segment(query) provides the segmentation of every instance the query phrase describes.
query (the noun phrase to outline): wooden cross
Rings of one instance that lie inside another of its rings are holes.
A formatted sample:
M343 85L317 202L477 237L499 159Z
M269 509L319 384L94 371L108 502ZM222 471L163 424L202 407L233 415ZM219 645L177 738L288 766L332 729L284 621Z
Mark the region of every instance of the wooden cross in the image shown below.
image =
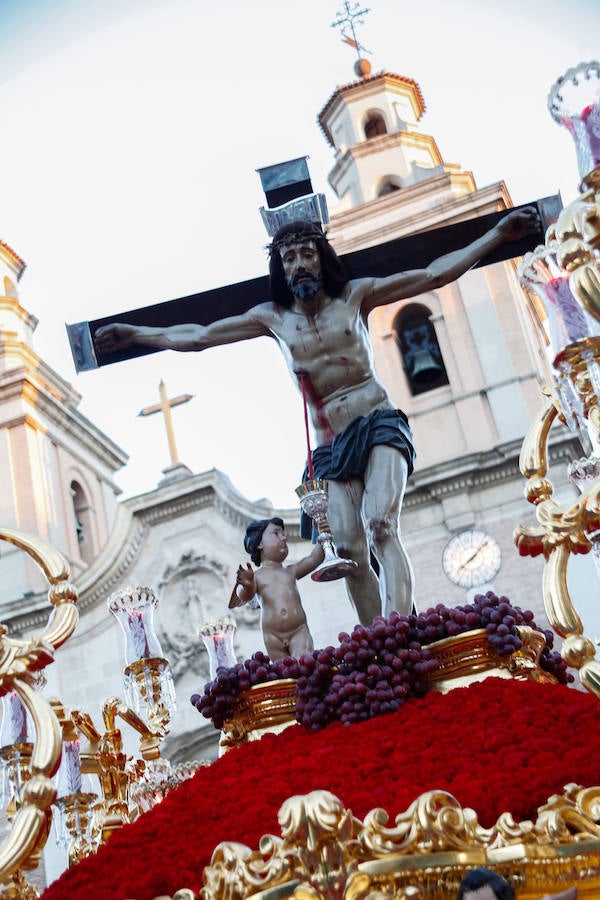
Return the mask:
M142 409L138 414L140 416L146 416L162 412L165 425L172 466L178 465L181 461L179 460L171 414L171 409L175 406L185 403L192 399L194 395L188 394L183 394L171 399L168 398L167 391L164 381L161 379L159 386L160 403Z
M94 346L94 333L102 326L118 322L141 326L160 327L191 323L206 325L219 319L242 314L254 306L270 298L269 281L266 275L261 277L106 317L67 326L76 372L85 371L160 351L155 348L135 345L115 352L102 352ZM404 270L425 268L436 258L465 246L483 235L510 211L504 210L391 241L343 255L353 278L368 277L384 277ZM543 242L546 228L555 221L562 206L560 195L554 195L514 208L537 207L540 219L540 230L518 241L503 244L476 265L481 266L521 256Z

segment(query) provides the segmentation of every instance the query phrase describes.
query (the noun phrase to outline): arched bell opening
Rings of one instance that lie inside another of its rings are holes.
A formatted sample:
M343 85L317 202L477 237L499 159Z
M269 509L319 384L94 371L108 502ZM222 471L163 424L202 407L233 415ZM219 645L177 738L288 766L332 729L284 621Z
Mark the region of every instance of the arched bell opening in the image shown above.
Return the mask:
M376 184L374 194L377 198L382 197L399 190L402 188L402 183L400 177L393 175L386 175L379 179Z
M393 324L396 339L411 392L415 396L448 384L449 380L433 324L430 319L431 313L427 307L419 304L412 304L400 311Z
M383 113L377 110L370 110L365 117L363 124L363 128L366 141L388 133L387 125Z

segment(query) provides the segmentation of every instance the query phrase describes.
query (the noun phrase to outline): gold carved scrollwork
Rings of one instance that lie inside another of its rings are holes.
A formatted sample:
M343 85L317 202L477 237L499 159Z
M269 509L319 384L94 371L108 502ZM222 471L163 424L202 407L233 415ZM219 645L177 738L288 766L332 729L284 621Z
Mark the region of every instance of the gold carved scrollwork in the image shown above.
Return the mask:
M205 886L202 893L203 900L220 900L225 897L234 900L256 894L286 883L294 887L294 896L300 900L343 897L348 877L357 869L360 852L359 844L354 838L355 827L360 824L335 796L325 791L315 791L307 795L292 797L283 804L278 815L283 838L267 835L261 839L259 853L253 852L239 844L223 843L216 848L210 866L205 871Z
M257 852L236 843L222 843L215 849L210 866L205 869L202 900L279 900L285 896L300 900L370 900L454 897L463 874L474 865L487 865L501 869L505 865L516 883L543 885L545 875L548 887L574 877L570 859L577 855L582 861L578 876L582 881L582 896L598 896L587 892L586 879L593 879L592 892L600 887L600 788L583 788L570 783L562 795L554 795L538 811L537 821L515 822L510 813L504 813L490 830L479 826L475 811L461 808L456 799L443 790L424 793L388 827L388 815L383 809L373 809L361 823L327 790L289 798L280 809L281 838L270 835L262 838Z
M556 399L550 399L533 422L523 442L520 460L521 473L527 478L526 497L536 508L537 525L531 526L518 525L513 538L522 556L534 556L543 554L546 560L542 584L545 609L552 628L565 639L561 652L567 663L579 670L581 683L591 692L600 698L600 664L595 659L595 649L592 641L583 635L583 625L570 596L567 580L568 565L571 553L588 553L592 547L591 537L600 530L600 478L594 479L574 504L559 505L552 499L553 487L547 477L547 445L550 427L559 414Z
M535 833L542 840L553 844L593 839L600 840L600 827L598 823L600 810L600 787L584 789L575 784L569 784L562 795L556 795L550 798L546 804L538 810L538 818L535 824Z
M4 885L6 896L26 897L35 895L24 880L21 869L35 867L47 838L50 824L50 808L56 795L52 777L58 769L61 753L61 731L58 720L51 706L34 688L37 674L54 661L54 653L71 635L78 621L77 592L68 582L69 570L64 558L45 541L12 529L0 529L0 539L11 543L27 553L41 569L50 585L49 597L53 610L43 634L26 641L10 638L5 627L0 625L0 696L15 690L32 718L35 731L35 740L21 800L17 806L8 838L0 850L0 882Z
M257 894L266 888L272 889L278 885L291 882L291 862L286 855L281 839L267 834L261 838L259 851L252 851L244 845L232 842L224 842L218 845L213 854L210 866L204 872L204 885L201 895L202 900L222 900L235 900Z
M167 895L161 895L153 899L155 900L198 900L198 896L195 892L190 889L181 889L176 892L172 897Z
M555 227L555 235L558 243L557 260L560 266L570 273L569 282L571 290L589 314L600 320L600 269L598 257L595 252L600 246L600 168L586 175L584 192L561 212Z
M466 851L485 844L489 833L478 825L476 814L470 809L462 809L453 796L443 791L431 791L420 796L406 812L397 816L393 827L387 827L388 814L382 809L374 809L366 816L360 838L361 847L367 854L378 856L388 853L433 853L442 850Z

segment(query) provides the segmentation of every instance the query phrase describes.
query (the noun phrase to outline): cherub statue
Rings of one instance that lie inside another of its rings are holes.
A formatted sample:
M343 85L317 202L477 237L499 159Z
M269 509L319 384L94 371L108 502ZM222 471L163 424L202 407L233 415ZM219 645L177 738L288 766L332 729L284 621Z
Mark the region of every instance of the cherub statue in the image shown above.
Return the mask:
M309 555L295 563L283 566L288 553L284 524L281 518L275 517L270 519L256 520L248 525L243 545L257 569L253 570L250 564L238 568L236 582L228 607L234 608L250 602L257 596L261 610L261 627L266 650L271 660L291 656L296 658L313 650L313 643L297 586L297 580L314 571L324 558L324 552L320 543L316 544Z

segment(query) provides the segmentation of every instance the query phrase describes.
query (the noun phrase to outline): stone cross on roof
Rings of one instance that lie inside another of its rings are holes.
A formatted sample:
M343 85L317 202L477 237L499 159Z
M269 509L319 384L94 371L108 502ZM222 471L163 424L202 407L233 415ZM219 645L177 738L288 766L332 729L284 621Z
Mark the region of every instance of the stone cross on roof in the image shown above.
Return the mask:
M140 416L146 416L161 412L163 416L167 437L171 460L171 466L174 467L180 465L171 413L171 409L175 406L187 402L194 397L190 394L183 394L173 398L168 398L166 386L162 378L159 385L159 389L160 403L143 408L138 414Z

